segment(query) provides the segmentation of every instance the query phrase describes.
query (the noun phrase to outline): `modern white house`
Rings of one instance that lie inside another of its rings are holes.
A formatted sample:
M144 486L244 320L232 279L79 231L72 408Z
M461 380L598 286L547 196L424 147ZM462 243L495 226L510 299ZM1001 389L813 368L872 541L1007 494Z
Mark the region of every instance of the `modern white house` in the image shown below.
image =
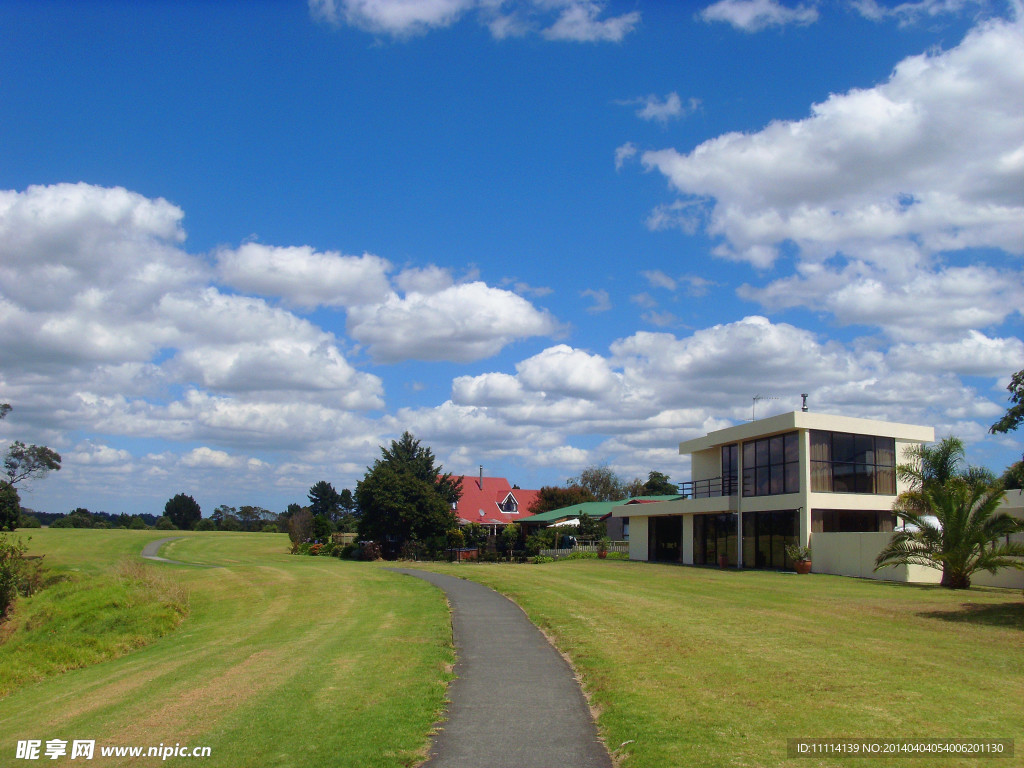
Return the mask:
M903 488L894 471L908 447L934 441L934 428L797 410L727 428L679 444L679 453L691 456L691 481L682 484L680 498L650 504L615 507L611 516L629 518L630 559L693 564L791 570L794 566L784 551L787 543L812 547L813 572L903 581L939 582L940 572L920 566L895 566L874 573L874 559L890 539L897 521L891 507ZM1024 586L1024 571L976 575L975 583L1003 586ZM1010 495L1007 504L1019 503L1019 496Z

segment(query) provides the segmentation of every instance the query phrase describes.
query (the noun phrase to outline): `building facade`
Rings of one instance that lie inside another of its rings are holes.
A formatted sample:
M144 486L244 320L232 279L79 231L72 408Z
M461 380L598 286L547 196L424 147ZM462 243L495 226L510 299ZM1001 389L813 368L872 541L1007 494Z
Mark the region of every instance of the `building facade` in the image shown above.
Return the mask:
M935 440L933 428L801 411L795 411L727 428L680 444L679 452L691 456L691 481L683 484L680 498L636 507L617 507L611 515L630 518L630 559L792 570L792 564L785 552L786 544L811 545L814 534L853 533L892 533L895 521L891 506L902 489L894 471L908 447Z

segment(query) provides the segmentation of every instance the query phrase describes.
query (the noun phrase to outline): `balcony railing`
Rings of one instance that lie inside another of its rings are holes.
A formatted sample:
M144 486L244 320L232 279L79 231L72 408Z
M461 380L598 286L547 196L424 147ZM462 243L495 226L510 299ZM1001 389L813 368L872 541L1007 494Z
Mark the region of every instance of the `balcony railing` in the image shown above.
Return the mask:
M739 486L736 477L717 477L701 480L689 481L679 484L680 493L683 498L689 499L719 497L737 495Z

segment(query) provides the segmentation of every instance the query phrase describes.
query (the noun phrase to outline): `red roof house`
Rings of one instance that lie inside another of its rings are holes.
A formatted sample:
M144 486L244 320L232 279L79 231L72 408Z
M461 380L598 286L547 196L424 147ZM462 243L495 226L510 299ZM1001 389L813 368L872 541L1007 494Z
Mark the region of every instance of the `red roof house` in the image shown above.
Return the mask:
M480 477L471 476L462 476L462 495L455 510L460 526L473 522L492 528L492 533L498 533L501 528L508 524L530 516L529 507L537 497L539 491L513 488L506 478Z

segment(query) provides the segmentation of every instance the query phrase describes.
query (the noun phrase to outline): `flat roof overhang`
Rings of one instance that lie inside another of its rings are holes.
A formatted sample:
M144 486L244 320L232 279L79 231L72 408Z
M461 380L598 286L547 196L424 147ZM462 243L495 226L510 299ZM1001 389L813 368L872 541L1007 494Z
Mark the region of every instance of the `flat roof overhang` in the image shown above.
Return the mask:
M819 430L879 436L914 442L934 442L934 429L930 427L812 412L795 411L714 431L703 437L679 443L679 454L687 454L748 440L798 430Z

